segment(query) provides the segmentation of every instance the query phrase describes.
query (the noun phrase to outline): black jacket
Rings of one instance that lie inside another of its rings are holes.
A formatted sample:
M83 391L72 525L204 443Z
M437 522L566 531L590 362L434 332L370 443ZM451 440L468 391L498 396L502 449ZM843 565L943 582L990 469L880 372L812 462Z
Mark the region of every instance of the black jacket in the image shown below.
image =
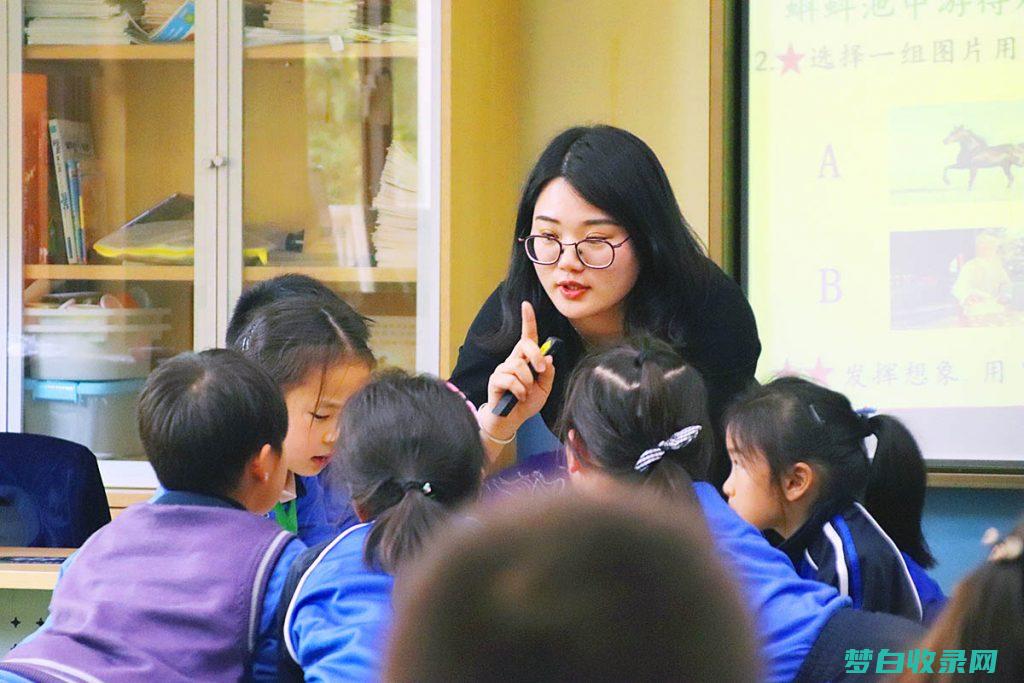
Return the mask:
M761 347L753 313L740 287L711 262L702 303L692 315L686 330L684 347L675 349L702 373L708 388L711 418L720 436L720 415L730 400L752 382ZM489 377L497 365L504 361L513 346L496 351L485 341L501 326L502 314L500 286L489 297L477 315L460 350L458 360L451 379L476 406L485 402ZM554 360L557 371L552 393L540 414L549 428L553 428L561 411L567 380L585 351L582 340L564 317L556 314L542 320L538 311L538 331L540 340L555 334L566 342ZM725 479L727 469L711 479Z

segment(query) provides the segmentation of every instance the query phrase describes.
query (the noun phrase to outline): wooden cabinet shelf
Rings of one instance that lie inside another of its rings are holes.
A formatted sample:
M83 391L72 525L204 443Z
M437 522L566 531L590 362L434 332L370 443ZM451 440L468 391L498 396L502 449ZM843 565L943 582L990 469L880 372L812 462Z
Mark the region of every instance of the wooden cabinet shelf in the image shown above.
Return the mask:
M168 44L136 45L33 45L24 47L24 58L29 61L129 61L144 60L191 61L194 57L194 45L189 42ZM357 59L380 58L416 58L418 49L416 42L397 42L393 43L357 43L347 44L342 51L335 51L326 43L269 45L249 47L244 50L246 59L297 60L308 58L353 58Z
M28 279L57 280L167 281L193 281L193 266L131 264L127 265L33 265L24 266L24 277ZM402 284L415 284L417 271L413 268L343 267L317 266L250 266L243 269L243 280L249 282L265 280L287 273L301 273L327 282L338 283L355 283L364 282Z
M134 264L126 265L37 265L29 264L24 267L24 278L29 279L56 280L109 280L132 281L190 281L194 280L192 266Z
M346 267L314 266L254 266L243 268L243 281L250 282L264 280L288 273L300 273L326 282L337 283L354 283L365 282L403 284L416 284L416 270L412 268Z

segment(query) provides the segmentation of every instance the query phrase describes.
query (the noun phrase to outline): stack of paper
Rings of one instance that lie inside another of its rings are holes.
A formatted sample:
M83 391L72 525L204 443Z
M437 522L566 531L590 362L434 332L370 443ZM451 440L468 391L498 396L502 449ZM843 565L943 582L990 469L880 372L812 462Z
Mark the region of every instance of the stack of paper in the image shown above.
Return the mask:
M139 22L142 27L148 31L152 31L158 28L174 16L177 11L185 4L182 0L145 0L145 10Z
M245 44L251 46L293 43L314 43L329 42L341 37L348 32L353 24L356 12L356 0L247 0L246 10ZM259 18L254 20L251 9L259 7Z
M399 142L393 142L389 149L382 173L380 189L373 202L373 207L377 212L376 226L373 236L377 265L383 267L416 267L417 225L417 191L418 169L416 158L406 151Z
M125 44L145 39L145 35L135 22L143 10L143 0L25 0L26 33L28 44Z
M346 36L346 39L355 42L385 43L402 42L416 42L416 29L412 27L388 23L375 27L361 26L353 27Z
M268 6L265 25L266 28L301 34L310 31L319 34L342 34L352 25L355 18L356 5L353 0L273 0Z

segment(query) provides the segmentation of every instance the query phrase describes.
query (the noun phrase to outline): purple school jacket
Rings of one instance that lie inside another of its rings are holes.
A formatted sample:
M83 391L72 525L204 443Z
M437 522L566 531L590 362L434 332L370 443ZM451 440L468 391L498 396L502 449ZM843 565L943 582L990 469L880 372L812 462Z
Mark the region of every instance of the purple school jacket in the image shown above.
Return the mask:
M246 676L258 633L259 613L268 580L280 554L292 535L271 521L242 510L221 507L151 504L130 507L86 542L53 593L50 609L51 627L11 651L0 664L0 668L43 683L71 680L117 682L237 681Z

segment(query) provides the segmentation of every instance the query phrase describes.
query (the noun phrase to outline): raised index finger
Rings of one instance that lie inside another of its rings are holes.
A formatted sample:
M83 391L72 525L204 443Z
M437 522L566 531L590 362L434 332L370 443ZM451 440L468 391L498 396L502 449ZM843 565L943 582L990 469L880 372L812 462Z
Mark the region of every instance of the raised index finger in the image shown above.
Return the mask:
M538 337L536 319L534 310L531 304L527 301L523 301L521 305L522 330L521 335L521 339L528 339L538 344Z

